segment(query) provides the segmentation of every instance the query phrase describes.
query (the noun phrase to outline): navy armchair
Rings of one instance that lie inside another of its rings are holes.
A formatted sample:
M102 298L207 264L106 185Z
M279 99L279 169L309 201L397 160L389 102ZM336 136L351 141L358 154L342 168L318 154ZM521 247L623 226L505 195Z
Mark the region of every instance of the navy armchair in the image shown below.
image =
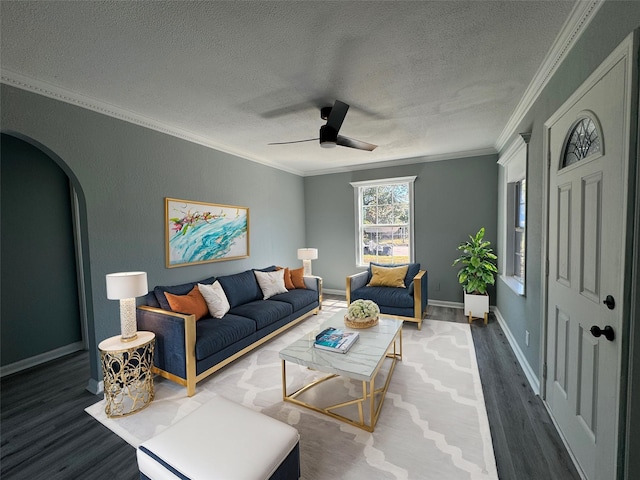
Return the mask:
M409 263L411 264L396 265L371 264L368 270L346 277L346 299L348 304L358 299L372 300L379 306L381 313L403 320L417 323L420 331L423 319L427 316L428 290L428 276L426 270L420 270L420 263ZM368 286L372 278L372 267L397 267L407 265L407 272L404 281L404 286Z

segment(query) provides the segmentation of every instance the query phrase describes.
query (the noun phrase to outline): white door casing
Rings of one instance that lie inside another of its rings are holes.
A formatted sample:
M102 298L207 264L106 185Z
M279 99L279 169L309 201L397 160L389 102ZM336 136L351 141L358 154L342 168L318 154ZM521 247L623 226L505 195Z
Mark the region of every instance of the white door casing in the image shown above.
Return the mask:
M548 408L582 474L590 480L616 478L618 449L620 404L622 339L618 335L611 341L602 336L596 338L589 330L594 326L602 329L610 325L616 335L623 331L624 268L628 247L626 241L628 188L631 70L630 61L633 42L630 36L545 124L545 131L549 172L547 190L547 248L548 268L545 289L546 374L544 394ZM591 118L599 128L601 137L600 151L564 168L562 162L568 134L581 118ZM603 303L608 294L616 300L616 308L610 309Z

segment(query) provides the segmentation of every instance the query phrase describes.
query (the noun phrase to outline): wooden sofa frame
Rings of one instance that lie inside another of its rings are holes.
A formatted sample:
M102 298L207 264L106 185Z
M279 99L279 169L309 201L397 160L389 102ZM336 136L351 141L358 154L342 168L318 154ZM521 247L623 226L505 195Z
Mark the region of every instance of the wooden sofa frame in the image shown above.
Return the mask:
M196 373L196 358L195 354L196 338L196 323L195 314L188 315L169 311L159 308L147 306L138 306L138 309L161 314L165 316L173 317L184 322L186 362L186 379L180 377L159 368L154 365L152 371L162 377L172 381L187 388L187 395L190 397L194 395L196 390L196 384L224 367L230 363L248 353L283 332L299 323L303 320L312 315L318 314L320 306L304 314L279 328L211 367L198 375Z

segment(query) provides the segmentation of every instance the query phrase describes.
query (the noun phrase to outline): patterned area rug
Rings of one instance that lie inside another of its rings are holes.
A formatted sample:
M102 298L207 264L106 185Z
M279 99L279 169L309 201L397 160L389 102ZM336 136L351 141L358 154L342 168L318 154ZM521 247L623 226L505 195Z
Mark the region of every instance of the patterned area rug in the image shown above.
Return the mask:
M157 377L155 384L155 399L147 408L131 416L118 419L106 419L103 400L85 409L88 413L135 447L194 410L217 394L294 426L300 433L302 479L306 480L345 479L498 479L489 427L469 325L429 320L425 321L420 332L413 323L403 327L403 362L397 362L375 431L371 433L310 410L282 401L281 365L278 352L301 336L313 334L319 330L319 325L335 314L336 308L324 306L321 314L311 318L200 383L193 397L187 398L185 388ZM361 383L337 379L325 383L313 393L315 402L332 401L336 395L359 395ZM293 383L307 381L318 373L287 363L287 378Z

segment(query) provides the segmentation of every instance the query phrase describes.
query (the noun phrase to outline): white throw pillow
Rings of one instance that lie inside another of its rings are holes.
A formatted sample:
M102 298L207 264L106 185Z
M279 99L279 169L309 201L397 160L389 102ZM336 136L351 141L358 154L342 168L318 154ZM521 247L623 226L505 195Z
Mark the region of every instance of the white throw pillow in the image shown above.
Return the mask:
M209 285L203 284L198 284L199 291L204 298L211 316L215 318L221 318L231 309L225 293L220 283L216 280L213 284Z
M266 272L254 271L256 277L264 296L264 300L265 300L277 294L288 292L284 283L284 269L283 269L271 272Z

